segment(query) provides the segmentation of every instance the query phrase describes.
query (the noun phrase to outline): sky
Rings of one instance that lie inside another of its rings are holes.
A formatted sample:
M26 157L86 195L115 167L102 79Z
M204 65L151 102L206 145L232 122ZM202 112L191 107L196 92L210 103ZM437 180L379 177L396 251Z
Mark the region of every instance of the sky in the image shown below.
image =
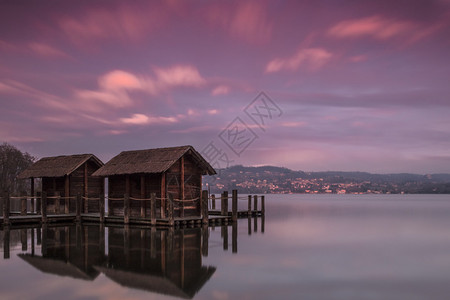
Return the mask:
M450 172L450 0L306 1L46 1L0 0L0 142L7 142L37 157L84 153L93 153L105 162L122 151L184 145L192 145L216 168L240 164L249 166L272 165L307 171L339 170L384 173L410 172L422 174Z

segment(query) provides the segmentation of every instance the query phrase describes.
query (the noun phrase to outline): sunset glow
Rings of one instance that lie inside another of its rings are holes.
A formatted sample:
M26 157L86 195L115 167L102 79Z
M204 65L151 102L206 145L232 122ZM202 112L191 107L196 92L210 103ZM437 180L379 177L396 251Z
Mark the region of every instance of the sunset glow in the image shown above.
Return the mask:
M234 164L253 165L276 165L304 171L332 170L381 172L450 173L450 2L443 0L383 1L49 1L3 1L0 6L0 142L8 142L37 157L79 153L93 153L105 162L121 151L190 144L200 151L212 141L227 153ZM258 136L238 157L217 137L237 116ZM262 90L282 111L261 127L243 111Z

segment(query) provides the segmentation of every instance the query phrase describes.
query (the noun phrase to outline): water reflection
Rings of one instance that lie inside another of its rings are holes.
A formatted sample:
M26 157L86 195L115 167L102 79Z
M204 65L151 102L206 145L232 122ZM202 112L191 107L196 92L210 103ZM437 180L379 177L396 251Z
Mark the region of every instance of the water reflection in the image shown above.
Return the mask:
M33 228L11 229L7 226L0 232L0 236L3 240L3 259L10 259L11 252L23 252L16 255L29 265L43 273L89 281L93 281L101 274L119 285L135 289L187 299L193 298L208 281L216 271L216 266L204 265L203 258L208 256L210 234L219 228L205 226L194 228L168 228L162 229L125 226L107 227L100 225L49 226L45 225L41 228ZM219 226L222 245L224 251L228 251L229 243L233 254L238 252L238 224L234 223L229 226ZM257 229L254 221L249 219L249 234L254 233Z

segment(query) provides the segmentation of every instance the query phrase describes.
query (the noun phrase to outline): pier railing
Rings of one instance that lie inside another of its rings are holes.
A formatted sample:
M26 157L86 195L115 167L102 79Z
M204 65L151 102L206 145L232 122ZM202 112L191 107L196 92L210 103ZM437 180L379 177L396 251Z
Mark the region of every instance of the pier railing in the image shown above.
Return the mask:
M71 218L79 222L84 217L104 223L106 218L123 218L123 223L128 224L132 222L145 222L155 226L158 220L164 221L168 226L173 226L175 222L195 221L204 224L209 224L211 219L221 220L226 223L230 221L235 223L239 217L265 216L265 196L249 195L239 197L237 190L232 190L231 197L226 190L217 198L215 194L208 196L208 192L203 190L200 197L189 199L176 199L170 192L167 198L158 198L154 192L147 198L136 198L126 194L121 198L107 198L109 203L113 201L123 201L123 211L119 215L108 210L108 216L105 216L105 195L101 194L97 197L85 197L80 195L68 197L63 197L56 193L52 196L48 196L46 192L38 193L34 196L11 197L7 191L2 194L3 212L3 225L9 225L12 217L25 223L26 217L29 222L33 221L47 223L49 219L56 220L67 220ZM184 216L184 209L192 207L196 209L200 208L200 213L193 216ZM11 211L11 201L20 201L20 211ZM140 215L136 215L137 208L132 212L132 202L141 202ZM239 204L247 201L247 209L239 209ZM95 202L95 211L89 211L91 201ZM216 210L216 202L220 198L220 210ZM231 203L231 212L229 208L229 199ZM75 200L75 212L72 206ZM147 210L148 204L150 207L149 214ZM178 215L174 216L177 210ZM159 203L159 211L157 205Z

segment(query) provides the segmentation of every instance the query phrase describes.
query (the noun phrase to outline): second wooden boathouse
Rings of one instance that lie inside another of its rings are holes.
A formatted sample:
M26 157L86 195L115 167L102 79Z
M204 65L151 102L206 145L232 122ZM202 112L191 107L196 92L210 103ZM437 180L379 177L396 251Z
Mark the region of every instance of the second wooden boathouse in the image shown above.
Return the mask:
M85 197L83 206L85 212L99 212L98 202L85 200L90 197L99 197L99 195L104 193L104 182L102 178L92 176L93 173L103 165L102 161L92 154L78 154L74 155L68 155L52 157L45 157L39 160L21 173L18 177L20 179L30 179L31 185L31 197L34 197L35 190L34 186L35 178L42 178L42 192L44 192L49 196L56 196L61 197L52 205L47 206L47 210L59 212L59 207L64 205L66 213L76 210L74 205L69 205L69 200L79 194ZM37 205L38 211L41 205Z
M169 196L174 199L173 210L174 217L184 217L201 216L201 197L202 175L213 175L217 173L206 160L191 146L174 147L129 151L125 151L114 157L102 167L92 174L93 176L108 177L108 216L124 216L123 196L128 195L131 200L144 200L149 198L153 192L159 200L157 209L160 216L164 219L166 208L166 200ZM129 208L131 217L145 217L151 214L150 205L147 206L147 201L132 201Z

